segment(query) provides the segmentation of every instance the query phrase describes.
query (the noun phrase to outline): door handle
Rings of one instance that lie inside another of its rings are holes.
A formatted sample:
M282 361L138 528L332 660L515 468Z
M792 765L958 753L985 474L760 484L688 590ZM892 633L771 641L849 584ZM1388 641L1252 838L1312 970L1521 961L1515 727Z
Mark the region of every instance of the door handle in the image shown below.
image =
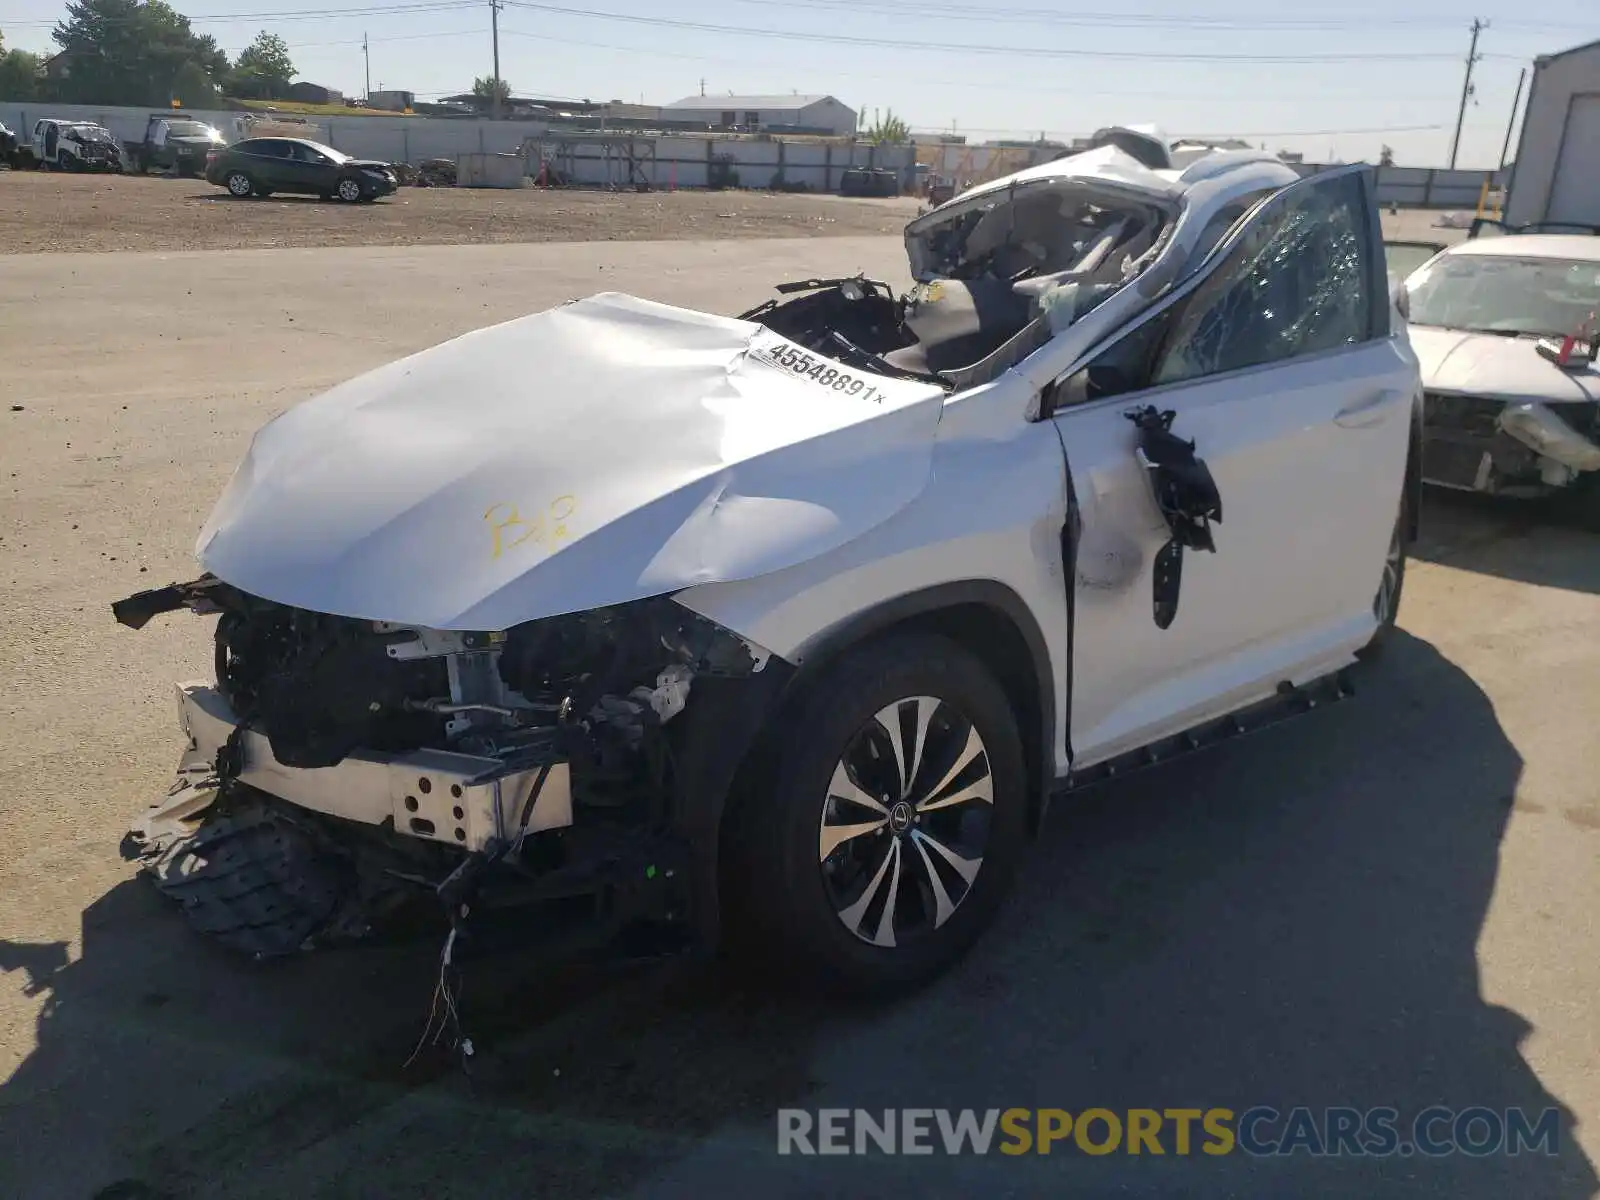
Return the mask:
M1335 423L1345 428L1364 428L1373 426L1387 419L1392 404L1405 394L1397 389L1384 389L1343 408L1334 416Z

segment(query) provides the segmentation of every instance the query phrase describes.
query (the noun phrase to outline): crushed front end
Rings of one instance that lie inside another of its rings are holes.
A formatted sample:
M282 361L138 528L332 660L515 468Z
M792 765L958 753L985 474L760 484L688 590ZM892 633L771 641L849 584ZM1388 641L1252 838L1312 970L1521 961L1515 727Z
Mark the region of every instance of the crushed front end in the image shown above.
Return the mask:
M215 681L177 686L177 712L186 745L173 789L136 821L125 845L162 892L178 901L195 928L257 958L366 937L418 909L510 936L517 946L622 944L656 953L715 942L716 831L721 804L745 748L788 677L788 665L662 596L540 620L497 631L443 631L316 613L262 599L209 576L126 598L112 607L119 622L137 629L158 614L184 609L215 617Z
M1424 478L1439 485L1508 496L1536 497L1578 483L1584 476L1600 470L1600 404L1592 400L1549 402L1509 400L1487 396L1430 391L1425 393Z

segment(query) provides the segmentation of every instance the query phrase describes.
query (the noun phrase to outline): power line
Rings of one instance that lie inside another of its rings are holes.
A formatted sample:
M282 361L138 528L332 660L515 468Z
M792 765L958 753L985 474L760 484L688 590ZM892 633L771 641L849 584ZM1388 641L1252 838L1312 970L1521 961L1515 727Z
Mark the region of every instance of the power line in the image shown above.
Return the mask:
M354 8L189 15L181 14L192 24L221 24L266 21L323 20L334 18L358 16L385 16L478 9L477 0L429 0L429 2L392 6L378 6L368 5ZM27 26L54 26L64 22L42 19L0 20L0 28ZM129 23L140 18L104 18L103 24Z
M1165 92L1136 87L1117 89L1089 89L1072 86L1054 86L1023 83L989 83L970 80L940 80L940 87L987 91L1102 98L1135 95L1142 99L1171 99L1192 100L1199 97L1235 98L1238 92L1202 92L1192 88ZM795 64L744 57L717 56L531 33L503 27L500 33L505 36L647 56L726 65L749 69L792 70ZM808 77L824 77L876 82L904 83L904 74L870 74L844 69L833 70L807 65L805 71ZM1327 100L1331 95L1325 88L1313 93L1281 95L1276 93L1253 93L1259 98L1275 101ZM1419 92L1407 94L1386 93L1380 97L1365 95L1360 98L1384 102L1435 100L1436 92Z
M1455 57L1448 53L1364 53L1309 55L1230 53L1165 53L1158 51L1113 51L935 42L755 28L669 18L605 12L523 0L502 0L508 7L549 13L700 32L844 45L971 54L999 54L1022 57L1190 62L1240 62L1300 64L1365 61L1396 61L1447 60Z
M438 31L370 38L371 45L410 40L430 40L440 38L463 36L479 36L488 31L480 28L475 29ZM326 41L286 43L286 49L293 50L348 46L365 46L368 40L364 35L363 39L343 39ZM243 46L226 46L220 48L230 51L237 51L247 48Z
M1021 8L975 8L969 5L919 3L914 0L736 0L740 3L767 7L868 12L992 23L1011 23L1109 28L1162 28L1243 32L1325 32L1384 28L1430 30L1457 27L1454 19L1297 17L1277 18L1095 12L1062 12L1054 10ZM1595 29L1595 22L1573 22L1543 28ZM1530 23L1513 22L1514 27L1539 28Z
M909 14L996 23L1019 23L1114 28L1163 28L1249 32L1318 32L1382 28L1426 30L1457 27L1450 18L1410 18L1276 17L1154 13L1101 12L1063 12L1051 9L1006 7L979 9L951 3L919 3L915 0L737 0L742 3L774 7L822 10L877 11L895 15ZM389 6L375 4L344 10L265 10L245 13L190 16L190 21L227 21L351 15L375 15L473 6L465 0L460 3L436 3ZM1504 20L1496 25L1503 30L1550 31L1563 30L1596 31L1596 21L1569 22ZM55 20L35 18L0 18L0 27L53 25Z

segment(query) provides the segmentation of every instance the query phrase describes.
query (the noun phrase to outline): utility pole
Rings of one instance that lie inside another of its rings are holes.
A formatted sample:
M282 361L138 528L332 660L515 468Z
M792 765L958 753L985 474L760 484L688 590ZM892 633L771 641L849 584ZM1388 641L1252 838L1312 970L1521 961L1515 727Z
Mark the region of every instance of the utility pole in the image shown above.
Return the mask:
M1527 71L1525 66L1519 73L1519 79L1511 110L1499 164L1501 170L1504 170L1509 153L1509 147L1513 131L1516 123L1522 91Z
M489 0L491 11L494 68L493 73L491 114L493 119L498 119L501 115L501 97L502 87L500 73L498 33L498 14L500 7L499 0Z
M1450 169L1455 169L1466 107L1473 90L1472 81L1474 66L1479 59L1476 50L1480 33L1489 24L1475 17L1471 29L1471 42L1466 62L1465 75L1458 116L1458 120L1452 144L1449 165Z
M370 54L367 33L363 33L363 51L365 62L365 83L364 100L370 103Z

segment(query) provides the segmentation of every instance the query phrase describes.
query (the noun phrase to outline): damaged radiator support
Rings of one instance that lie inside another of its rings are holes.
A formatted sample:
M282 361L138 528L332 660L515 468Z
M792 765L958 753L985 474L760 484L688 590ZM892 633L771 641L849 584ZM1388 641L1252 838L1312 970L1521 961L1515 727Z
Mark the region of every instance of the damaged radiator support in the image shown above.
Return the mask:
M437 906L453 932L449 963L507 948L565 957L591 949L634 957L711 944L716 939L716 825L745 744L729 735L760 719L788 676L786 666L665 597L536 621L498 633L440 631L303 612L248 595L209 577L133 596L114 607L119 620L135 628L175 608L217 615L217 685L178 686L180 725L189 740L177 787L136 824L125 848L201 930L258 959L371 935L402 909Z

